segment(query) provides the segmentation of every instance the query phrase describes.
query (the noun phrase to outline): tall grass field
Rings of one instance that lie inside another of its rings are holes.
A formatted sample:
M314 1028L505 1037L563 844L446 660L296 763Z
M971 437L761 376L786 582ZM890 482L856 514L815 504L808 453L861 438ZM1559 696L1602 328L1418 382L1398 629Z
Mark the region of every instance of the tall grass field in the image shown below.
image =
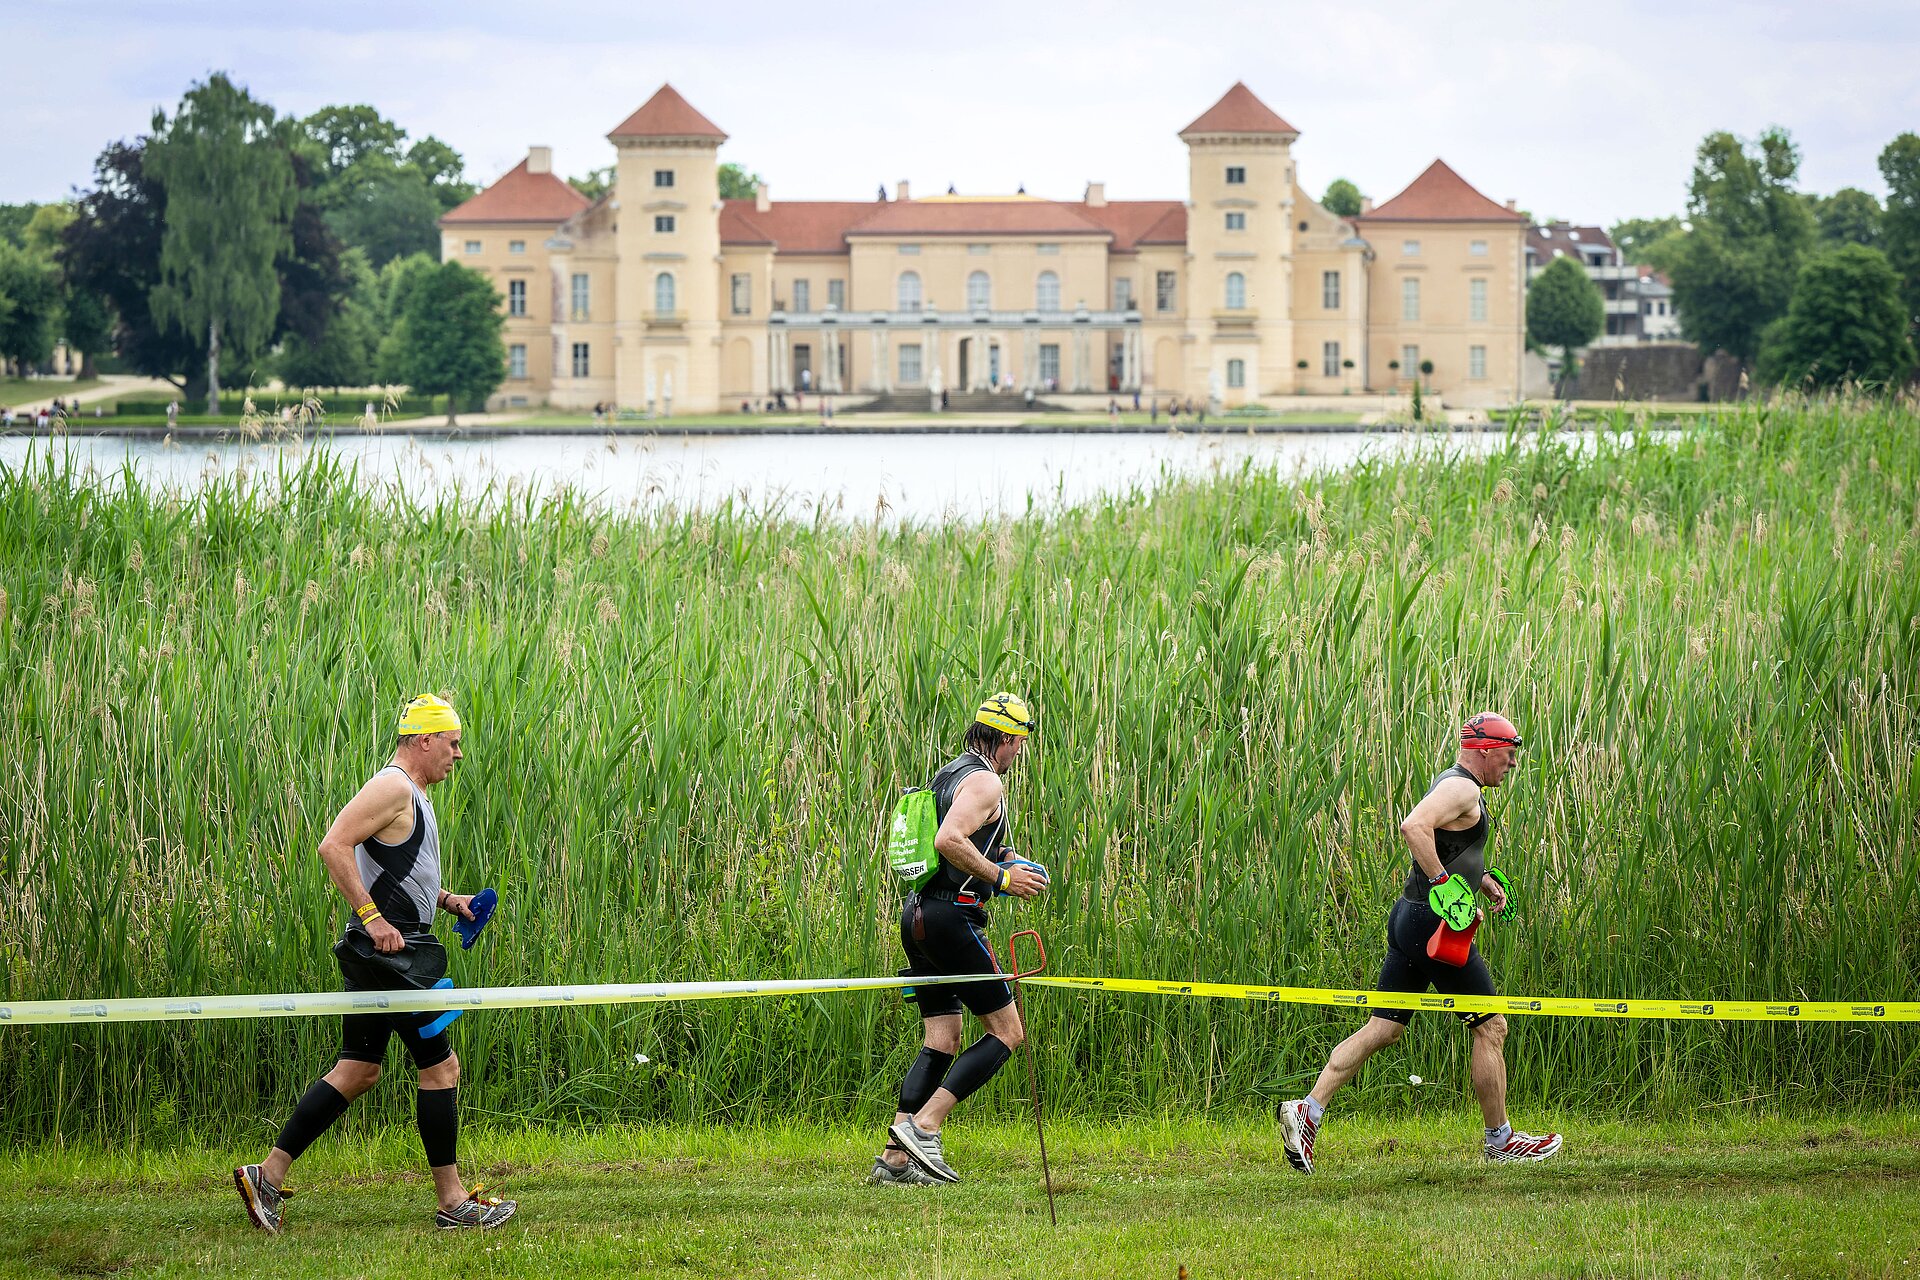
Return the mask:
M1527 735L1521 767L1494 793L1493 857L1519 888L1520 921L1480 934L1503 992L1604 997L1914 999L1920 967L1920 414L1913 403L1839 399L1728 409L1662 434L1619 418L1588 437L1519 428L1488 457L1432 448L1310 479L1244 469L1050 515L930 527L785 519L739 508L641 517L573 493L474 492L425 504L315 453L266 483L228 478L190 496L150 492L130 473L102 486L50 448L0 476L0 990L9 1000L311 990L337 985L329 948L346 916L315 851L336 810L389 755L399 705L422 690L448 693L465 716L465 764L435 793L450 888L498 887L504 905L478 948L452 960L461 985L891 974L902 962L882 841L894 797L953 755L978 697L1002 686L1029 696L1041 727L1010 780L1015 844L1054 873L1046 899L996 908L995 930L1040 929L1058 974L1371 987L1408 860L1396 824L1450 759L1461 717L1496 707ZM481 1122L745 1122L887 1116L918 1025L896 995L859 995L469 1015L454 1027L466 1105ZM0 1141L168 1139L271 1128L338 1047L332 1018L0 1029ZM1693 1108L1909 1104L1920 1096L1920 1040L1911 1026L1516 1021L1507 1049L1516 1104L1660 1113ZM1049 1104L1092 1118L1250 1109L1304 1089L1353 1011L1035 990L1026 997ZM1351 1105L1390 1115L1461 1103L1467 1036L1431 1015L1362 1077ZM981 1101L1017 1119L1025 1071L1007 1071ZM383 1090L350 1123L410 1117L406 1092Z

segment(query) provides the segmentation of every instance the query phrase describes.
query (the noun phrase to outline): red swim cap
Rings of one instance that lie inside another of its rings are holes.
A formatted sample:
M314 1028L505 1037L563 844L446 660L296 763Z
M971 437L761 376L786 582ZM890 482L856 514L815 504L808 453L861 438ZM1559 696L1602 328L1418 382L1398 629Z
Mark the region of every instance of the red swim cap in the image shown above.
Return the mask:
M1483 712L1470 717L1461 727L1461 746L1466 749L1488 750L1511 746L1516 748L1522 746L1522 738L1515 726L1502 715L1492 712Z

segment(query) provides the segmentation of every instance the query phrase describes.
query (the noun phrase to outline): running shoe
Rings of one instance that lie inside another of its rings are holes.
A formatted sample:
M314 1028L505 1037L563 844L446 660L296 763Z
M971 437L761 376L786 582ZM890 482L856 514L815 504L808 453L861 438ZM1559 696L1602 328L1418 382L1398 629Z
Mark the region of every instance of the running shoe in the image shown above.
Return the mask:
M484 1230L496 1228L510 1219L517 1211L517 1202L493 1197L483 1197L484 1184L476 1183L465 1200L451 1209L440 1209L435 1213L435 1225L442 1229L478 1228Z
M958 1182L961 1176L944 1161L940 1135L936 1133L928 1134L918 1129L911 1119L895 1122L889 1129L890 1136L908 1153L910 1161L938 1180L944 1182Z
M289 1188L275 1188L266 1181L258 1165L247 1165L235 1169L233 1177L250 1219L256 1227L272 1234L280 1234L283 1202L294 1194Z
M1282 1129L1283 1145L1288 1163L1296 1170L1310 1175L1313 1171L1313 1147L1317 1131L1317 1124L1310 1116L1307 1101L1302 1099L1282 1103L1277 1112Z
M1560 1151L1563 1140L1558 1133L1536 1136L1514 1131L1503 1146L1488 1145L1484 1148L1486 1160L1500 1162L1535 1162L1548 1159Z
M896 1168L877 1156L873 1168L866 1180L868 1186L904 1186L939 1185L941 1180L923 1170L910 1159L900 1167Z

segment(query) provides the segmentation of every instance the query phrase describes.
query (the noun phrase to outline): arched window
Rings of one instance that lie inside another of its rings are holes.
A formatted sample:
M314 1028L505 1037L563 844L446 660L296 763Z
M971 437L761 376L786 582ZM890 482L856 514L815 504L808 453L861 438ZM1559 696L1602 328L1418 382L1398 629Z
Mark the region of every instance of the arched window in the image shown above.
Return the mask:
M1237 272L1227 274L1225 285L1225 307L1231 310L1244 309L1246 305L1246 291L1244 274Z
M990 278L985 271L975 271L970 274L967 281L967 303L969 310L985 310L991 307L991 291Z
M676 298L676 289L674 276L668 272L660 272L656 277L654 284L655 311L659 313L671 313L675 310Z
M1036 288L1036 308L1041 311L1060 311L1060 287L1058 275L1051 271L1043 271L1038 278Z
M898 276L897 293L897 309L904 312L917 312L921 310L922 301L921 280L915 271L905 271Z
M1227 384L1229 388L1245 388L1245 365L1244 360L1236 358L1227 361Z

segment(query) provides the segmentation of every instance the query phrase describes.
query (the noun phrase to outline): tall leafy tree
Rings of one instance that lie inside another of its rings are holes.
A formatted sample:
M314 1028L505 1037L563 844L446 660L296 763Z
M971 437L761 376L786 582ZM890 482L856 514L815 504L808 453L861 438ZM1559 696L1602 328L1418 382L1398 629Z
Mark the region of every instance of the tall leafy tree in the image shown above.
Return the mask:
M721 164L718 168L719 196L723 199L752 199L764 179L759 175L748 171L740 165L729 162Z
M1344 178L1336 178L1328 187L1320 203L1332 213L1342 217L1354 217L1359 215L1362 207L1362 194L1355 184Z
M111 341L111 314L103 301L91 290L77 286L58 259L65 235L78 215L74 205L62 202L38 206L21 237L27 252L36 259L55 264L59 290L56 311L57 336L81 356L80 378L96 377L95 357L108 349Z
M26 228L40 205L33 203L0 204L0 240L19 246L24 246Z
M1898 136L1883 150L1878 160L1880 170L1890 190L1882 219L1882 241L1891 266L1901 280L1901 296L1911 327L1920 330L1920 134L1909 132Z
M1882 387L1902 385L1915 369L1916 355L1899 289L1900 281L1881 250L1853 243L1825 249L1810 258L1798 275L1787 315L1768 329L1758 370L1764 380L1791 385L1833 386L1849 380Z
M49 359L56 336L60 297L58 273L52 261L9 243L0 242L0 299L6 304L0 310L0 361L17 365L23 373Z
M1880 246L1882 209L1879 200L1868 192L1849 187L1843 188L1829 196L1814 198L1813 210L1822 245L1856 244L1873 247Z
M437 252L439 244L438 220L445 211L427 180L413 167L377 158L362 162L334 181L333 204L327 215L328 225L341 241L361 249L375 267L411 254Z
M189 91L172 120L156 112L145 163L166 191L166 221L161 243L160 282L151 292L152 311L163 323L207 335L207 402L209 415L219 413L222 343L240 363L258 354L272 336L282 300L277 264L291 252L291 223L299 199L287 138L269 108L218 73Z
M340 256L341 271L350 284L339 311L316 340L294 331L285 338L274 365L278 375L288 387L358 387L372 384L375 379L374 360L380 324L378 278L362 250L350 247Z
M1562 362L1558 395L1577 371L1576 350L1589 344L1604 328L1604 299L1599 288L1573 257L1558 257L1551 261L1529 285L1526 300L1526 321L1529 340L1538 347L1561 347Z
M1665 237L1681 230L1681 220L1677 215L1652 218L1634 218L1621 220L1608 229L1608 234L1627 262L1639 264L1649 262L1644 255L1648 248Z
M567 179L570 185L590 200L598 200L614 187L615 170L612 165L592 170L587 175Z
M463 160L459 153L445 142L429 135L412 144L406 153L406 162L423 177L445 212L471 198L476 192L476 187L465 178Z
M456 425L455 411L461 403L482 400L504 381L506 353L501 337L504 321L496 291L488 278L455 262L410 267L399 282L404 290L399 322L390 334L384 355L394 374L419 394L448 396L448 426Z
M1690 186L1688 213L1692 228L1667 268L1673 283L1676 305L1685 333L1708 350L1722 349L1748 363L1757 355L1763 330L1786 311L1798 269L1814 238L1814 218L1795 187L1800 155L1786 130L1772 129L1749 146L1728 132L1709 135L1700 146Z

